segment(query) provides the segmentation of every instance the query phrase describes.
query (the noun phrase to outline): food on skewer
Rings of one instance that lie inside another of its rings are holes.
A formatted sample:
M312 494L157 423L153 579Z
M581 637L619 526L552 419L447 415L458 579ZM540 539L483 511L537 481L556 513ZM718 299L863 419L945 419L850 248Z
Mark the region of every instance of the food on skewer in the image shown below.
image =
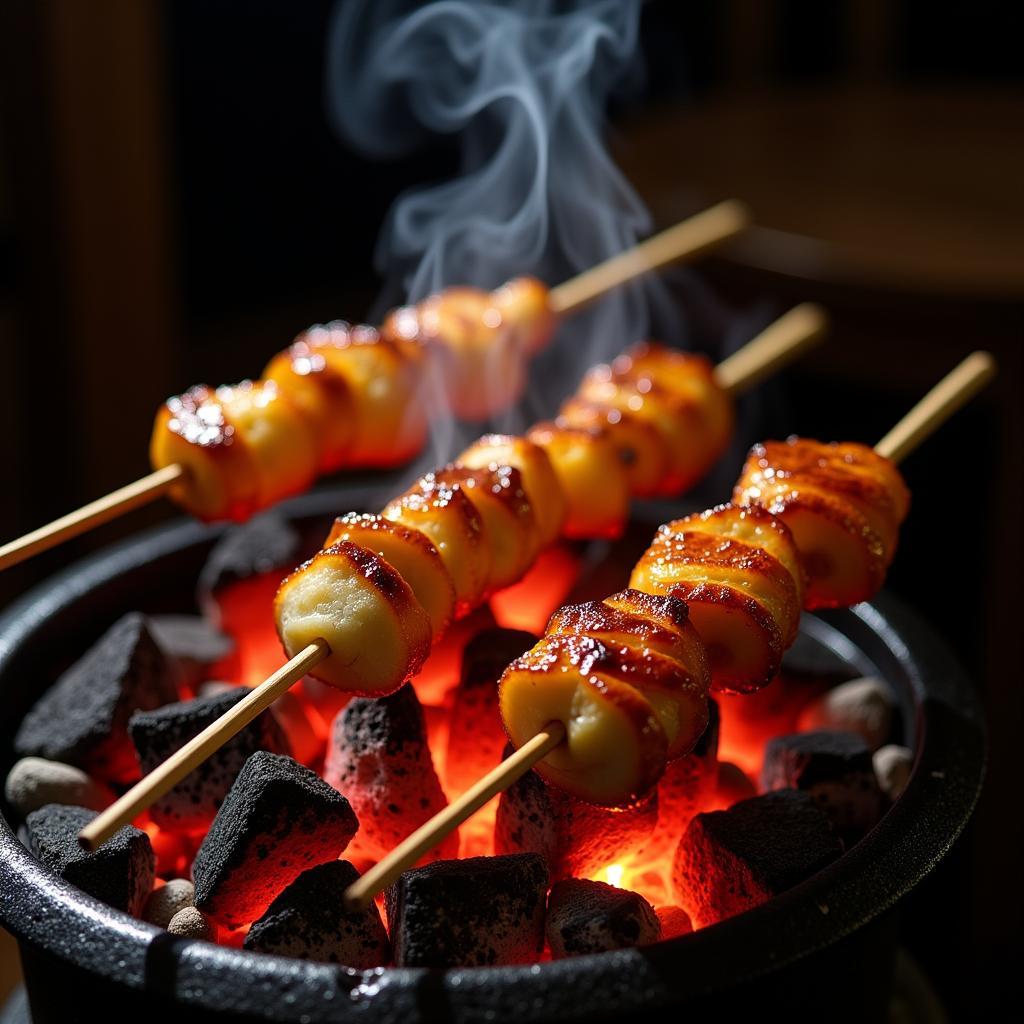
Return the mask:
M419 669L449 618L444 595L454 593L454 615L461 618L492 593L526 571L539 551L560 535L570 510L583 507L599 466L565 468L560 459L605 459L611 473L622 470L610 445L583 443L583 455L573 451L582 431L555 423L545 441L562 472L557 471L544 446L529 438L485 435L447 468L426 476L386 507L380 519L344 516L330 533L328 546L284 580L275 599L275 619L289 662L242 700L219 725L211 726L120 799L82 839L97 846L110 823L137 814L305 673L348 693L381 696L393 692ZM816 310L798 307L749 344L756 355L742 372L733 373L731 387L736 391L768 361L778 366L782 352L794 353L820 334L823 320ZM648 682L652 699L668 717L654 725L668 748L680 731L671 720L670 706L677 696L656 694L664 681L654 672ZM650 759L650 769L628 782L637 790L660 772L661 755ZM636 721L649 703L640 697ZM543 742L558 743L562 737L552 733ZM390 557L410 570L407 579ZM441 568L451 584L450 592L441 578ZM357 529L360 540L344 539ZM614 425L607 426L607 436L614 439Z
M451 288L391 317L383 332L341 323L310 329L292 348L271 360L262 380L215 391L203 386L170 400L158 414L150 446L152 473L1 547L0 568L8 567L167 493L200 519L243 519L270 502L308 487L317 474L344 466L393 466L409 458L422 446L426 428L425 376L451 380L456 411L469 416L487 416L503 409L519 396L527 360L548 342L555 320L643 273L703 251L743 230L750 218L747 209L736 201L725 201L549 290L538 281L521 277L488 294L467 288ZM300 434L308 435L305 450L295 455ZM438 373L420 372L430 362ZM286 449L296 460L278 458Z
M681 754L694 745L707 721L706 703L700 730L693 697L698 691L692 651L671 656L662 642L643 645L639 652L618 624L606 628L611 642L607 646L591 633L591 622L579 615L555 614L544 639L507 669L499 683L500 712L511 740L519 749L460 798L420 828L349 888L346 896L351 907L365 905L423 853L497 793L511 785L530 767L568 792L600 804L628 806L644 796L657 781L674 742ZM931 392L876 446L877 454L893 463L907 454L994 374L994 364L988 354L974 353ZM730 582L742 586L744 568L766 569L760 537L780 567L784 568L780 538L792 545L784 529L776 531L760 512L751 517L728 505L697 518L700 524L726 525L722 546L732 546L728 534L738 527L753 556L728 565ZM777 573L775 593L759 588L762 610L771 609L772 618L753 625L792 640L794 595ZM627 591L606 602L616 611L641 611L631 635L645 639L652 620L671 630L685 604L670 593L662 601L675 602L669 615L651 615L638 591ZM678 556L681 581L692 583L694 558L684 549ZM747 623L713 620L715 627L736 632ZM756 688L757 680L738 680L740 689ZM846 481L839 473L831 478L841 492ZM680 674L689 670L688 685L679 686ZM760 572L748 585L763 585ZM888 491L875 499L884 506ZM797 576L787 570L795 588ZM694 525L694 516L682 522Z
M895 464L868 446L854 443L830 444L792 437L785 441L768 441L751 449L732 497L739 505L760 506L779 518L793 534L807 577L805 605L808 609L849 605L872 597L881 586L896 551L898 531L909 510L910 494Z

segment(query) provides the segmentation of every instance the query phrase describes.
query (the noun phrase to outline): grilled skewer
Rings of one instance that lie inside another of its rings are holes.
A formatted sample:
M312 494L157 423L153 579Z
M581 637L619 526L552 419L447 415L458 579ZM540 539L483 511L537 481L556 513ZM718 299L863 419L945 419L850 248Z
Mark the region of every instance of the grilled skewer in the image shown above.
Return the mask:
M689 600L691 613L704 600L696 576L724 568L713 545L701 544L696 550L687 543L679 551L662 551L654 557L669 567L656 586L660 597L629 590L603 601L556 612L539 644L510 665L499 682L500 707L506 730L518 750L459 799L429 820L348 888L345 901L352 907L365 905L484 803L532 767L547 781L596 804L628 806L651 790L669 758L691 749L706 721L707 667L701 656L709 637L694 645L687 632L701 633L701 622L687 622L686 603L673 593L677 585ZM697 534L723 538L720 551L738 543L746 550L723 562L727 583L711 584L745 589L763 614L747 622L708 620L718 643L729 629L739 635L739 647L745 647L747 632L759 629L785 644L795 636L794 593L786 587L764 589L765 580L778 584L778 568L789 574L799 595L801 568L792 558L795 543L787 526L759 507L741 508L727 505L670 525L663 536ZM888 463L876 476L902 482L895 465L991 378L995 364L986 353L974 353L941 382L876 446L875 455ZM849 483L843 470L818 476L819 487L842 494ZM879 486L872 511L889 510L891 490ZM754 684L761 681L762 659L754 656ZM652 560L650 551L638 563L639 572Z
M115 803L82 834L84 843L94 849L124 822L131 820L307 672L316 674L333 686L379 694L395 689L421 665L431 638L439 637L453 617L466 612L489 591L528 566L540 549L553 541L571 520L570 507L582 497L572 489L575 475L528 438L488 435L466 450L455 465L422 480L377 516L340 516L327 539L328 547L282 584L276 610L279 629L291 661L236 705L230 718L207 729ZM737 395L750 381L761 378L764 366L777 367L820 337L826 321L818 308L804 305L791 310L717 368L728 381L727 391ZM625 466L613 459L604 466L608 474L626 474ZM620 443L614 424L604 428L614 448ZM502 545L502 559L495 566L495 540ZM494 533L486 544L485 517ZM354 672L361 651L369 654ZM366 670L376 664L378 670L372 679ZM392 643L391 655L381 649Z
M547 343L556 320L636 276L681 259L694 257L743 230L750 217L744 205L727 200L550 290L531 278L516 279L492 293L455 287L389 315L381 331L339 322L307 331L293 346L270 361L261 380L214 390L202 385L168 401L158 412L150 445L153 473L0 548L0 569L11 566L165 494L199 519L244 519L271 503L310 486L318 474L342 467L387 467L402 464L420 450L425 439L429 409L423 383L428 379L448 380L449 400L456 413L472 420L502 410L519 396L528 359ZM484 387L483 368L495 386ZM428 361L437 372L423 373Z

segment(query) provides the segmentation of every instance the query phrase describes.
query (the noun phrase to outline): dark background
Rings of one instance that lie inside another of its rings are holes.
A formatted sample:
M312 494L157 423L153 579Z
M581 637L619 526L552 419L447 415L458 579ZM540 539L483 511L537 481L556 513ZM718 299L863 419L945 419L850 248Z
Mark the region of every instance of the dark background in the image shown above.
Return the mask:
M974 347L991 347L1003 367L998 383L906 463L915 505L889 585L932 620L974 675L989 709L992 746L988 785L970 834L910 904L905 935L949 1007L963 1014L994 1006L1015 970L1013 943L1021 934L1021 832L1015 751L1022 722L1019 642L1021 345L1024 334L1024 95L1016 4L851 1L648 3L643 24L647 84L612 109L613 150L663 225L730 194L750 202L759 228L700 267L700 278L742 323L757 324L804 298L823 302L836 320L830 342L745 406L742 441L788 432L874 441L932 383ZM394 196L407 186L453 173L455 140L441 139L406 160L371 164L345 147L327 127L323 101L324 39L331 1L109 0L6 0L0 17L0 538L13 537L147 471L146 442L156 404L200 379L215 384L257 374L270 356L311 321L364 317L379 287L371 257L379 225ZM74 557L175 513L163 502L2 575L2 604ZM714 348L716 323L696 303L696 336ZM721 478L734 476L740 448Z

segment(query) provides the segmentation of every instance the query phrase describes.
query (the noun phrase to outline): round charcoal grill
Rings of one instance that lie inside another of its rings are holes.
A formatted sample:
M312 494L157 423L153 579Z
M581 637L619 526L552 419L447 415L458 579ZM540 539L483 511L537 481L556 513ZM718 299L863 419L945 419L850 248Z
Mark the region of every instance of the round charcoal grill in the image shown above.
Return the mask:
M534 1021L677 1020L681 1012L794 1014L796 1019L881 1019L890 990L899 902L943 856L965 825L978 795L984 769L984 733L973 689L942 642L909 609L887 595L841 612L804 617L800 647L804 655L857 674L884 676L899 700L907 744L917 751L912 778L903 794L870 834L822 872L766 904L699 932L644 948L527 966L439 971L389 968L363 972L257 954L181 939L106 906L54 876L23 848L5 819L0 822L0 922L19 939L32 1016L36 1022L109 1019L222 1019L332 1021ZM0 743L6 771L13 759L11 743L17 724L47 683L120 615L130 610L194 612L193 584L220 529L189 523L165 526L73 566L24 597L0 619ZM295 520L312 525L342 507L362 507L366 495L349 489L315 493L286 505Z

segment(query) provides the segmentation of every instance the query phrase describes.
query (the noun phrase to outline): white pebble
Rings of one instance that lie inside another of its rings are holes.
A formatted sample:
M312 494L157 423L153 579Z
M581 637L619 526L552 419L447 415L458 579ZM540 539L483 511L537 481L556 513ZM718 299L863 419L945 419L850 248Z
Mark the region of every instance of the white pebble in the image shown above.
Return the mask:
M809 703L800 713L798 727L800 731L827 729L851 732L860 735L872 750L879 748L887 739L892 725L893 699L889 689L883 681L874 677L863 677L840 684Z
M913 752L905 747L891 744L882 747L873 754L873 765L880 787L887 796L894 800L901 794L909 779L912 770L914 757Z
M214 927L199 910L193 907L187 907L175 914L168 924L167 931L172 934L195 939L203 939L209 941L214 941L215 937Z
M24 757L13 765L5 781L5 798L22 816L51 803L71 805L101 811L114 801L114 795L108 787L93 779L77 767L37 757Z
M184 879L172 879L162 886L153 890L148 897L142 913L143 919L162 928L166 928L179 911L193 906L194 896L194 886L191 881Z

